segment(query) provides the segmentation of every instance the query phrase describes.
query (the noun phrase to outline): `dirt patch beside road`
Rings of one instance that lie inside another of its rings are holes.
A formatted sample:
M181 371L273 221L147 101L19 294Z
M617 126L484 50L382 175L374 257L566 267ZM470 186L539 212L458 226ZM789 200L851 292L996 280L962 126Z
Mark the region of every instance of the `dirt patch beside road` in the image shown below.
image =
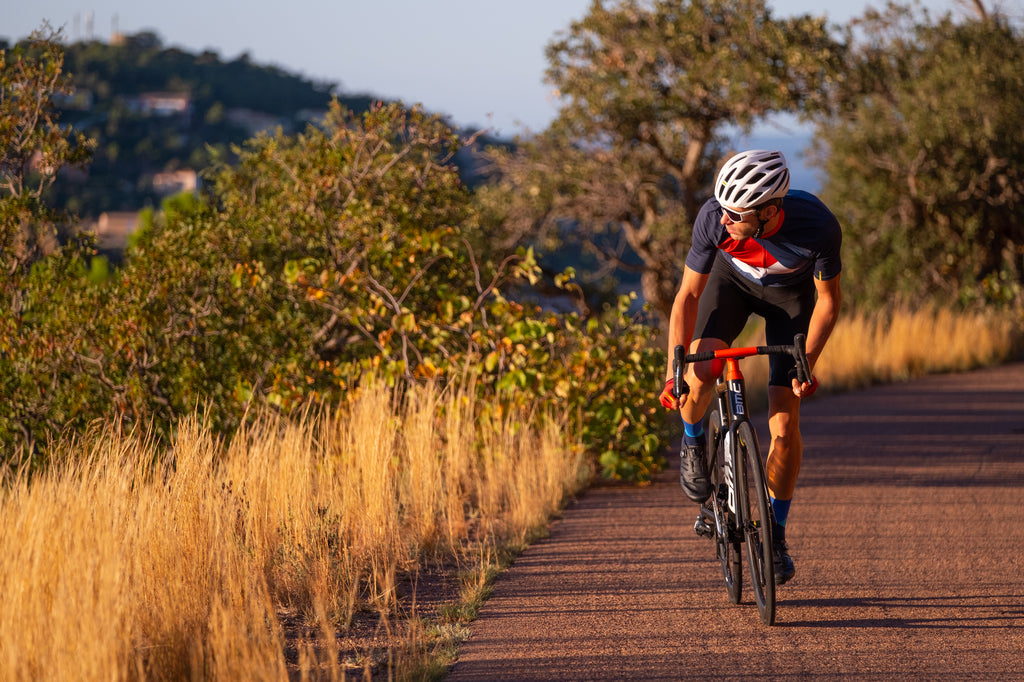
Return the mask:
M795 580L780 588L776 626L762 626L746 585L743 605L729 604L710 542L691 531L697 508L680 493L676 469L665 472L649 487L602 486L589 490L553 525L551 535L526 551L500 580L475 623L448 680L572 680L773 678L778 679L1024 679L1024 389L1024 364L946 375L807 401L802 418L806 455L787 531L797 570ZM767 427L762 418L755 423L766 448Z

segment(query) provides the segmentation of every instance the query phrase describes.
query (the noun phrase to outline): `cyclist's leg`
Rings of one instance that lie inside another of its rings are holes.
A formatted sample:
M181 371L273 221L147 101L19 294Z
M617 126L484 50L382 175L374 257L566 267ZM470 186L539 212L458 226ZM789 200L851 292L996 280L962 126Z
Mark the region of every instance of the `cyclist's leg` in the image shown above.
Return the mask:
M766 472L776 523L773 532L776 578L779 584L787 582L795 573L794 565L788 551L785 534L786 519L794 493L802 459L803 450L800 432L800 399L793 394L790 373L795 364L793 358L788 356L771 356L769 364L769 428L771 437L766 466ZM774 290L762 310L766 323L766 344L771 345L791 344L796 333L806 333L814 305L813 282L808 282L806 286Z
M689 393L681 400L680 412L683 423L683 432L680 450L680 484L685 495L693 502L704 503L712 493L712 482L709 474L707 442L708 437L704 425L704 415L714 394L713 379L706 363L692 363L701 366L688 368L685 379L689 387ZM724 347L724 342L714 339L697 339L691 345L691 349L709 350Z
M786 537L786 523L802 461L803 448L799 427L799 415L800 399L793 394L792 386L769 385L769 427L771 434L771 443L765 467L774 522L772 530L775 578L777 584L783 585L795 576L795 564L790 554Z
M766 467L769 489L774 499L787 501L792 499L802 459L802 444L799 419L800 400L793 393L790 373L796 364L791 356L772 355L769 361L769 426L771 437ZM764 317L766 344L771 345L792 345L795 334L807 332L815 300L813 282L787 287L767 287L756 312Z
M751 312L748 300L741 288L738 275L733 268L719 259L714 264L699 304L694 330L694 336L689 349L690 353L717 350L727 348L743 329ZM690 389L690 394L681 407L683 420L692 423L703 419L714 393L714 383L722 368L722 361L709 361L690 364L685 377Z
M711 483L708 468L706 441L707 437L703 426L704 416L715 393L715 378L721 370L721 360L693 363L687 370L685 378L691 390L681 405L681 414L684 424L683 442L680 452L680 482L684 492L691 501L703 503L711 493ZM694 328L694 337L689 347L690 352L708 351L726 348L743 327L749 314L740 294L730 279L730 267L716 263L711 272L700 301Z
M771 437L768 457L766 465L769 489L773 498L785 501L792 500L802 461L802 440L799 427L799 417L800 399L794 395L791 386L769 385L769 428Z

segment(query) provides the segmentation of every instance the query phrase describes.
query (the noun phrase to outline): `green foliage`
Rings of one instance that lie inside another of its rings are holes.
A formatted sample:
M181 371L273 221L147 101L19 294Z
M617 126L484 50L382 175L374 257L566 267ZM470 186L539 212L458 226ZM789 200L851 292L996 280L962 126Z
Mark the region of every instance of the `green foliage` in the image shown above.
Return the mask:
M59 124L52 100L68 89L59 35L44 27L27 41L9 50L0 50L0 263L0 392L4 397L0 418L0 441L8 452L15 443L32 450L96 398L100 390L82 370L79 352L94 329L91 312L79 317L77 306L87 291L86 271L91 244L74 242L58 249L54 224L63 217L44 203L43 196L62 167L84 163L90 154L90 143Z
M18 357L31 359L11 368L5 378L21 402L0 433L10 443L26 425L34 448L65 427L82 432L92 420L117 416L167 435L178 418L202 408L214 426L230 432L256 404L270 404L287 414L344 400L371 369L394 385L414 381L473 381L488 416L498 419L514 407L531 406L540 415L568 410L606 475L642 481L660 466L659 447L664 415L649 398L648 389L665 360L650 348L651 330L628 320L629 298L590 322L513 301L538 281L539 269L530 249L491 262L469 247L476 222L472 198L450 161L462 141L436 117L394 105L373 108L357 120L335 104L325 125L294 135L259 136L237 150L238 164L211 169L205 197L179 196L145 218L122 267L112 271L73 252L42 262L25 288L30 295L21 327L44 348L22 346ZM567 274L558 281L566 290L574 285Z
M0 415L0 440L7 454L17 445L34 454L55 436L67 430L84 431L92 420L104 414L103 408L116 399L116 391L92 360L89 349L106 333L97 310L97 289L89 283L89 247L87 243L70 245L36 262L28 274L6 290L5 312L0 318L0 387L5 399Z
M828 178L823 194L842 221L848 242L858 248L846 249L844 286L862 304L876 306L898 297L915 303L1022 304L1024 279L1024 181L1019 160L1024 157L1024 136L1017 104L1024 95L1024 40L1019 27L1000 15L954 21L949 14L934 22L926 13L892 5L885 13L870 12L854 27L849 74L836 91L833 110L816 125L820 160Z
M667 414L652 397L650 386L656 385L666 363L664 352L653 350L655 331L645 326L629 322L626 314L632 297L622 297L615 308L607 310L602 317L589 319L574 352L570 353L564 381L569 383L571 405L578 407L584 421L583 436L594 452L598 453L602 473L606 478L645 481L664 465L661 454L671 434ZM573 326L580 321L569 315L566 325Z
M64 54L59 42L59 34L45 28L34 33L28 41L9 50L0 50L0 257L8 274L14 275L55 246L55 230L53 224L60 216L45 205L41 198L55 180L59 170L65 166L82 164L90 157L91 145L82 134L71 134L70 129L60 125L52 100L69 89L69 78L63 68Z
M495 238L540 244L550 251L566 245L596 254L604 264L640 270L644 297L663 321L667 321L696 211L707 196L730 130L745 128L773 113L810 111L822 105L824 88L841 68L843 47L830 38L823 19L803 16L778 20L760 0L692 0L685 2L621 0L613 3L593 3L588 14L547 47L547 79L560 95L562 104L558 117L544 133L522 142L516 152L501 151L494 154L501 181L481 195L484 213L500 227ZM625 253L635 254L634 263L623 262Z

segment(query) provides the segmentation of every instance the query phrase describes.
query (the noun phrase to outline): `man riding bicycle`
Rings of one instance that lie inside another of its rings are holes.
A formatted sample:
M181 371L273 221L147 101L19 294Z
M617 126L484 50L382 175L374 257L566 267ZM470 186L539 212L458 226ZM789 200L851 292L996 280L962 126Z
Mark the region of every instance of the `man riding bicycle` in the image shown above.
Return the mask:
M668 342L670 365L674 347L684 345L693 353L728 348L744 328L751 313L765 320L766 345L791 344L797 332L807 334L807 359L812 370L837 320L841 303L840 274L841 228L836 218L820 200L808 192L789 189L790 175L782 152L749 149L728 159L717 177L714 196L700 208L693 227L692 243L671 312ZM795 377L795 363L791 357L774 355L769 360L769 425L771 440L766 468L774 518L773 530L776 582L783 585L796 573L785 538L785 527L802 459L802 443L799 428L799 401L813 393L818 383L813 379L801 385ZM720 360L692 364L686 371L682 398L674 398L671 365L660 399L665 408L680 410L684 426L680 474L683 491L693 502L702 503L710 496L703 417L714 394L714 383L721 370Z

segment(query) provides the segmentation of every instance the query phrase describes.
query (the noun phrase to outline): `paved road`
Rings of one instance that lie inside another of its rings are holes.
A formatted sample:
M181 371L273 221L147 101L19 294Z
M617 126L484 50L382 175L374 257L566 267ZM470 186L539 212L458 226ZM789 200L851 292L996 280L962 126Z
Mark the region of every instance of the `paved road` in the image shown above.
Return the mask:
M586 492L553 526L550 537L529 548L497 583L448 678L450 682L474 680L775 679L967 679L1024 680L1024 363L966 374L948 375L807 401L803 407L806 456L787 530L798 574L780 590L776 626L763 627L746 588L743 605L729 604L709 542L691 531L696 509L679 491L675 469L644 489L604 485Z

